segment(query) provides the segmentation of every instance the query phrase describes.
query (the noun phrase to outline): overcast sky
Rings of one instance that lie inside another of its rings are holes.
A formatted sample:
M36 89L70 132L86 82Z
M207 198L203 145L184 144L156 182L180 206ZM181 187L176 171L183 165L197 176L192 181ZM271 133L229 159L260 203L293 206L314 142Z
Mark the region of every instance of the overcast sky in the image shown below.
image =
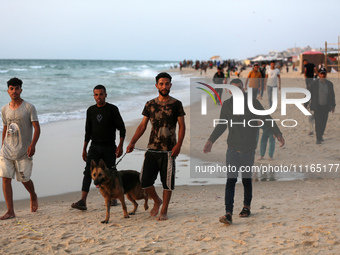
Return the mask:
M206 0L132 0L126 1L120 0L1 0L0 17L0 58L49 59L105 59L128 60L159 60L208 59L214 55L219 55L225 59L230 58L242 59L273 50L281 51L288 48L309 46L314 47L324 47L324 42L337 43L339 32L339 21L338 14L340 7L340 0L317 1L313 0L252 1Z

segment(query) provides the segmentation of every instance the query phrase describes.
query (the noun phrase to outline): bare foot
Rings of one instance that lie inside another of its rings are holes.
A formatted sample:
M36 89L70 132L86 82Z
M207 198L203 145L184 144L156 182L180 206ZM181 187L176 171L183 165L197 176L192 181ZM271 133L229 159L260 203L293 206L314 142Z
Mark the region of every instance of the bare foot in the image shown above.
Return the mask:
M5 214L1 217L0 216L0 220L4 220L11 219L16 217L14 213L8 213L8 212Z
M167 214L165 213L160 213L160 214L157 220L159 221L163 221L168 219Z
M258 160L263 160L265 158L261 156Z
M160 198L158 202L159 203L155 202L153 207L151 211L150 210L150 215L152 216L156 216L158 214L160 206L161 206L162 202L162 201Z
M269 157L268 161L272 161L273 159L273 157Z
M38 199L36 194L35 193L34 197L31 198L30 204L31 212L36 212L38 208Z

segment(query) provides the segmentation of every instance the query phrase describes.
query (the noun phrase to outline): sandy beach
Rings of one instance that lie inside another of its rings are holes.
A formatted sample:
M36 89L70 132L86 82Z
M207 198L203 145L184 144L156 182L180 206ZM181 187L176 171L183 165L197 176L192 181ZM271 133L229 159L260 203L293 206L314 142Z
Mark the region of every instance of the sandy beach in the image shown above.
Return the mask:
M85 165L81 158L84 130L84 120L51 123L42 126L42 135L37 147L32 178L35 183L39 198L39 210L35 213L29 212L29 200L15 200L16 219L0 221L1 230L0 239L0 254L194 254L204 253L215 254L338 254L340 231L338 223L340 212L340 190L339 173L340 169L329 171L329 164L340 164L340 130L339 125L340 111L337 106L335 113L329 115L324 144L315 145L315 136L308 136L309 128L308 119L297 109L291 109L286 119L295 118L299 124L298 128L280 128L287 143L283 148L276 148L273 162L256 160L255 165L265 164L282 165L307 165L316 164L327 165L327 173L305 172L293 177L294 181L267 181L286 178L285 176L263 177L254 178L253 191L252 213L249 218L239 218L238 213L242 209L243 189L241 182L236 185L235 208L233 224L229 226L219 223L217 218L224 214L224 185L211 185L202 178L198 182L190 177L190 161L196 159L201 163L207 165L224 161L225 157L227 133L214 144L212 153L206 155L202 153L203 147L213 129L212 122L201 120L201 129L191 128L199 118L200 108L197 103L185 108L187 131L181 155L177 160L177 184L169 208L169 221L159 222L140 206L136 214L127 219L123 218L121 206L111 208L111 221L106 225L99 223L105 216L104 200L97 189L91 190L88 201L88 211L71 210L70 204L80 199L82 171ZM140 165L143 160L143 152L135 152L123 159L119 168L140 170ZM301 74L297 72L285 74L285 70L281 77L286 79L282 86L304 87L304 81ZM336 100L340 100L340 89L337 74L328 74L335 86ZM128 123L125 149L139 121ZM148 129L135 147L146 148L149 133ZM208 103L210 115L218 117L220 108ZM183 69L182 73L189 76L200 77L200 73L191 69ZM210 79L216 70L209 70L201 76ZM13 181L14 195L22 185ZM0 214L6 211L4 202L0 202ZM52 196L47 192L41 195L42 190L61 195ZM272 116L279 119L280 108ZM266 95L261 102L266 108L267 100ZM128 211L133 205L127 201ZM226 182L224 178L219 178L220 183ZM162 192L158 184L157 193ZM187 186L183 179L191 183ZM256 159L260 155L257 149Z

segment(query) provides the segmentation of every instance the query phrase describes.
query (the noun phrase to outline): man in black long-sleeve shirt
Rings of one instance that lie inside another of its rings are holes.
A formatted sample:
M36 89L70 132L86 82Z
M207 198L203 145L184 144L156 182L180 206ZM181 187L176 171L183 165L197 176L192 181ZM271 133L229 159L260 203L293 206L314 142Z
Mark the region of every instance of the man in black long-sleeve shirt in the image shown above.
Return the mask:
M227 141L228 146L226 158L226 164L228 168L236 171L228 171L227 176L227 180L225 192L225 205L226 215L220 217L220 222L228 224L232 223L233 206L234 202L235 186L237 179L238 173L241 167L251 167L254 162L255 151L257 144L258 120L260 119L277 138L283 147L284 143L284 140L280 131L276 124L272 119L270 115L259 116L252 113L248 107L247 100L244 100L244 115L233 115L233 97L232 97L223 103L220 115L220 119L227 120L228 124L218 124L215 128L207 142L203 150L206 153L210 152L213 144L229 126L229 133ZM247 217L250 213L250 206L252 198L252 173L251 172L242 172L242 181L244 189L244 206L239 216L242 217ZM242 80L238 79L231 80L232 85L236 86L244 92ZM256 110L265 110L261 104L257 99L253 99L253 105ZM247 93L244 93L245 99L247 99Z
M92 179L90 169L90 164L92 159L98 162L102 158L108 167L111 167L115 165L116 157L121 157L123 150L123 144L125 137L126 131L124 123L118 109L115 105L110 104L105 101L107 96L106 89L103 85L97 85L93 91L96 104L88 108L86 117L85 138L82 156L84 161L86 162L82 186L82 198L77 202L72 204L70 207L81 210L87 210L86 201ZM120 134L120 142L117 148L115 143L116 137L116 130L119 130ZM92 141L88 153L87 152L87 147L90 140Z

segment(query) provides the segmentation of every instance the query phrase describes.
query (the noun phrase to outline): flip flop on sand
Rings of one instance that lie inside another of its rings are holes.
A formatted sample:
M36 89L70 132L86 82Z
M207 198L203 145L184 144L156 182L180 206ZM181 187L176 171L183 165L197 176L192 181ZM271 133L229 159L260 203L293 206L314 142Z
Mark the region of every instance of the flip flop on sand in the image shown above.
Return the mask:
M243 207L242 211L240 212L239 217L248 217L251 213L250 209L246 207Z
M71 207L75 209L83 210L87 210L87 208L85 204L82 200L80 200L77 202L72 204Z
M233 224L232 223L232 218L231 213L230 215L229 213L225 215L220 217L219 220L219 222L223 223L227 225Z

